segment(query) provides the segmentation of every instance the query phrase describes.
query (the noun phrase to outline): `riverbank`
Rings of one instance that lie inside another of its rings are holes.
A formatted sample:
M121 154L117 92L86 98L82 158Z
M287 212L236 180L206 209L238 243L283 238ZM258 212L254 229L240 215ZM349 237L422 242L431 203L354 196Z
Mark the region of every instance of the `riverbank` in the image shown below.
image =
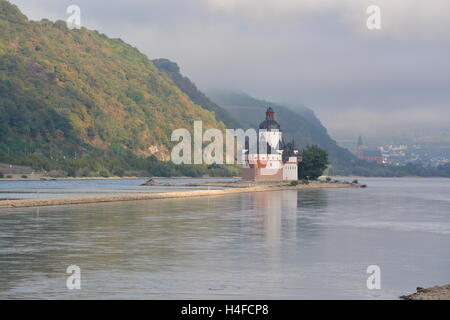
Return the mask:
M30 176L32 177L22 178L1 178L0 181L55 181L75 181L98 180L138 180L145 179L148 177L138 177L134 176L128 177L55 177L57 178L49 177L40 177Z
M404 300L450 300L450 285L447 285L443 286L437 286L430 288L424 288L418 287L416 293L409 295L401 296L400 298Z
M180 198L187 198L211 196L217 196L230 194L254 192L289 190L302 190L328 188L353 188L361 186L355 184L341 183L312 182L306 185L302 185L292 186L288 184L271 184L243 186L235 185L229 189L213 190L200 190L177 192L145 193L102 196L70 197L64 198L19 199L17 200L0 200L0 209L5 208L35 207L48 206L70 205L92 203L145 200ZM206 187L212 185L202 184Z
M107 177L52 177L44 176L46 177L40 176L30 176L26 178L1 178L0 181L60 181L83 181L94 180L92 181L99 180L137 180L148 179L148 176L125 176L121 177L117 176ZM183 176L178 177L153 177L158 180L171 179L198 179L198 178ZM236 179L240 179L240 177L199 177L199 179L231 179L235 178Z
M128 176L120 177L116 176L112 177L59 177L39 176L33 175L35 176L27 176L27 178L0 178L0 182L3 181L75 181L98 180L137 180L148 179L148 176ZM189 177L185 177L154 177L154 179L162 180L167 179L211 179L240 179L240 177L195 177L197 178Z

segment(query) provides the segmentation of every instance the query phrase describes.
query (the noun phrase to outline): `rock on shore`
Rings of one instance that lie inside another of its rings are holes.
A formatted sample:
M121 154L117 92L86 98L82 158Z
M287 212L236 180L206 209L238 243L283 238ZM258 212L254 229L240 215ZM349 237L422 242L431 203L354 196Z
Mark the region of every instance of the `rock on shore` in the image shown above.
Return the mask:
M443 286L437 286L430 288L424 288L418 287L416 293L409 295L401 296L400 298L404 300L450 300L450 285L447 285Z

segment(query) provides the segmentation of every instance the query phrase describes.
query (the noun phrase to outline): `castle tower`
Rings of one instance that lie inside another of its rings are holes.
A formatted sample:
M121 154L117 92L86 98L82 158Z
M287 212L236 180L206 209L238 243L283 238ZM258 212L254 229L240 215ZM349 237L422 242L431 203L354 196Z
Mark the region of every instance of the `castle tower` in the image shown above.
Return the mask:
M272 181L297 180L297 172L299 151L294 148L293 143L283 160L283 156L285 147L282 137L282 131L280 125L275 119L275 112L270 106L266 112L266 119L259 125L257 153L253 154L248 153L250 147L246 146L246 154L244 154L243 175L243 180L260 181Z
M279 124L275 119L275 113L273 109L269 107L266 112L266 119L260 124L259 129L259 141L263 142L267 142L267 150L259 150L259 154L281 154L282 152L281 148L282 136L282 132ZM257 146L261 148L261 145Z

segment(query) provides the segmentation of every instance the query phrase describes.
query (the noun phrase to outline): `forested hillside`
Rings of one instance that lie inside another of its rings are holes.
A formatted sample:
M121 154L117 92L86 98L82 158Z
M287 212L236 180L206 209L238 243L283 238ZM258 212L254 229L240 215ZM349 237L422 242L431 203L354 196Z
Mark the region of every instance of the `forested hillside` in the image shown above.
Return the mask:
M169 159L172 144L170 137L173 130L180 127L191 128L194 120L203 120L205 127L225 128L223 124L215 118L215 114L197 105L173 83L166 73L162 72L141 52L119 39L110 39L105 35L83 28L79 30L69 30L65 22L44 20L38 22L30 21L15 6L4 0L0 0L0 162L24 164L47 168L71 161L71 166L80 167L87 165L83 159L102 159L92 166L102 166L114 159L125 165L129 164L128 155L147 157L152 155L161 160Z
M196 86L189 78L182 75L179 67L176 63L166 59L157 59L152 61L161 71L165 72L182 91L188 95L193 102L210 111L214 112L217 118L221 121L229 128L239 128L242 126L238 120L238 117L234 117L225 109L214 102L196 87Z

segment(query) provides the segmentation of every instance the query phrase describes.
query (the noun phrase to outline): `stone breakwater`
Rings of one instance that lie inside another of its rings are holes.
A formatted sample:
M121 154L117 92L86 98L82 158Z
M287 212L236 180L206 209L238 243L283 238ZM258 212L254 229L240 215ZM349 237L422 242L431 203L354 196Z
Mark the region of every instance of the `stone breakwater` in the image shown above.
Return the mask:
M234 185L234 188L217 190L198 190L178 192L146 193L103 196L89 196L79 197L30 199L8 200L0 200L0 209L5 208L34 207L68 205L109 202L124 201L150 200L159 199L186 198L213 196L218 196L232 194L254 192L289 190L302 190L326 188L351 188L360 187L359 185L342 183L327 183L313 182L307 185L299 185L295 186L287 185L258 185L244 187L243 185ZM206 187L211 185L205 184Z

